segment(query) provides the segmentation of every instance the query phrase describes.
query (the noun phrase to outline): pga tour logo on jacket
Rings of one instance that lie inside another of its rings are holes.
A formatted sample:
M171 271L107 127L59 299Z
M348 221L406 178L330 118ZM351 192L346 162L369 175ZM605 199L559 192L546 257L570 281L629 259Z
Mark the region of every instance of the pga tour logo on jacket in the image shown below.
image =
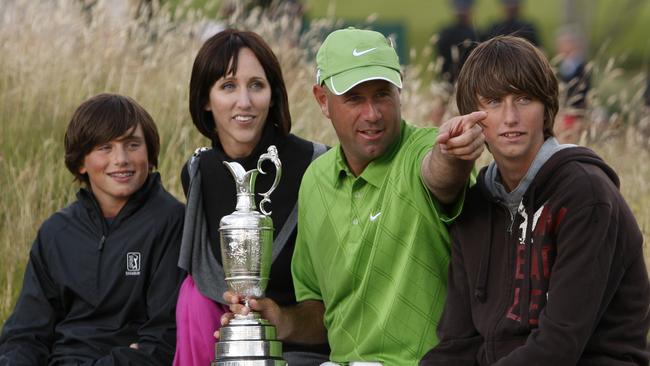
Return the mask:
M141 265L141 252L128 252L127 255L127 266L126 264L127 269L125 275L129 276L133 276L140 275Z

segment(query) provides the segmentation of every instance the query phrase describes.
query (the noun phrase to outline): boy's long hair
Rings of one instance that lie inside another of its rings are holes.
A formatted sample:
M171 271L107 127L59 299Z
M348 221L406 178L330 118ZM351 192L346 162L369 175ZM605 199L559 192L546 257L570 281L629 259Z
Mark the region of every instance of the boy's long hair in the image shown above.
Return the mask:
M139 125L142 129L147 149L148 161L151 168L157 167L160 144L158 132L155 123L147 111L131 98L116 94L102 93L90 98L82 103L75 111L68 126L64 140L66 166L78 181L89 184L88 176L79 172L86 156L98 145L108 142L134 130Z
M467 114L478 110L479 101L477 97L502 97L508 94L523 94L540 100L545 107L544 126L544 139L553 136L553 127L558 108L558 83L552 68L545 55L528 41L522 38L510 36L499 36L479 44L470 54L460 73L457 85L457 103L460 114Z

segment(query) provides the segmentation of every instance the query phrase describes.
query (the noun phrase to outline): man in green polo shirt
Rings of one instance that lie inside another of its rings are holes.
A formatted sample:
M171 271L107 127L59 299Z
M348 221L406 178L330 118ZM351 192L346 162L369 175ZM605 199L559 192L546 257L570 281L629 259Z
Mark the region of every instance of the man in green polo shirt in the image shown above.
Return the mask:
M292 263L292 269L298 306L282 309L269 299L250 300L250 306L276 325L279 339L308 343L329 342L332 352L330 358L333 362L375 361L388 365L415 365L426 351L438 342L435 330L445 301L450 244L446 225L458 215L474 161L483 151L483 133L479 123L486 113L478 112L447 121L439 130L413 127L401 119L400 104L401 75L398 57L389 41L378 32L350 28L330 33L317 54L318 80L312 91L323 113L332 123L340 143L311 164L304 176L299 193L298 235ZM228 293L226 299L234 312L247 313L238 296Z

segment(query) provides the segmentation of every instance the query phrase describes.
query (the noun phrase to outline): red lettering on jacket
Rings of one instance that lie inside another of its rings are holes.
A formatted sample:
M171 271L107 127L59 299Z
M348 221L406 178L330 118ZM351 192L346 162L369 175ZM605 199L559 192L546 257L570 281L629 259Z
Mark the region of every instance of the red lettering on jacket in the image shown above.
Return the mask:
M525 278L526 246L530 246L530 256L529 291L529 324L535 326L539 323L539 314L545 305L551 271L555 258L557 228L563 220L567 212L566 208L561 208L553 215L547 205L545 204L533 230L533 241L526 243L520 243L516 246L515 257L515 279L512 303L506 313L506 318L520 322L520 299Z
M545 300L543 296L545 292L539 289L532 289L530 293L529 312L529 325L538 325L539 321L539 313ZM520 322L519 308L520 288L516 286L514 293L514 301L506 313L506 317L510 319L515 321Z

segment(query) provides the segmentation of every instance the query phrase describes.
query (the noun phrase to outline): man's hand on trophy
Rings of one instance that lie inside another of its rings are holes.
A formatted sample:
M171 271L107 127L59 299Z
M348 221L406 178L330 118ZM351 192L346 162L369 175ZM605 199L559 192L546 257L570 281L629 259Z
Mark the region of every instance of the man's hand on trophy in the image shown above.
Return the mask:
M261 299L251 298L248 299L248 304L250 308L244 305L244 297L230 291L226 291L223 296L224 300L229 304L230 312L221 316L221 325L224 326L228 324L235 316L235 314L243 315L247 315L252 311L260 313L261 317L267 320L274 326L278 327L282 311L278 304L268 298L259 298ZM219 331L215 331L214 335L218 340L219 336Z
M245 301L245 297L242 296L234 292L230 291L226 291L223 296L224 299L229 306L230 310L233 313L230 315L236 314L245 315L249 314L251 309L244 305ZM222 325L228 324L228 320L232 318L232 316L225 318L226 323L222 321ZM222 316L222 320L225 319Z

